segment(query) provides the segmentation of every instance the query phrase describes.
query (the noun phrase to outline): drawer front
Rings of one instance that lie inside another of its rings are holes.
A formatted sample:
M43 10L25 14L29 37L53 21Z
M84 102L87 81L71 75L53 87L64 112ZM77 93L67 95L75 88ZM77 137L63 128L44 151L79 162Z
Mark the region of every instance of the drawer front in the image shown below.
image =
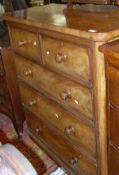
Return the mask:
M109 157L109 175L118 175L119 173L119 150L118 150L112 146L110 146L109 152L110 150Z
M119 129L119 110L116 109L112 107L110 109L110 115L109 113L110 118L109 121L109 126L110 132L109 130L110 134L110 138L112 142L118 146L119 146L119 137L117 133L118 133Z
M38 61L40 61L41 52L40 51L40 46L38 37L39 37L37 33L33 33L28 31L22 30L15 28L10 28L11 39L13 48L15 48L15 50L26 56L30 56L29 57Z
M91 80L90 72L89 57L89 52L87 48L82 48L81 46L71 43L66 42L59 40L54 39L47 37L43 37L43 56L44 62L52 68L56 70L66 74L75 78L78 80L80 79L84 81L88 81Z
M65 134L69 139L73 141L84 149L85 147L85 151L94 156L96 155L96 150L95 145L96 145L95 141L95 137L93 128L85 124L80 120L78 120L72 115L68 112L52 101L47 99L46 97L42 96L38 93L27 86L23 84L20 84L20 90L23 104L31 111L33 111L38 117L43 119L47 122L51 124L62 132L64 132L61 134Z
M109 71L109 97L113 104L118 105L119 105L119 70L115 68L110 66Z
M28 61L17 56L16 60L16 64L17 70L18 75L28 82L33 86L37 88L41 88L42 89L54 97L67 107L71 107L75 109L85 115L89 118L91 119L93 118L92 99L92 95L88 89L83 87L78 84L75 83L55 74L40 66L30 61Z
M94 164L88 160L85 156L80 153L76 151L64 140L60 137L59 136L56 132L54 132L50 129L36 117L31 114L27 115L27 122L29 127L34 131L35 135L43 140L46 144L48 144L49 149L53 150L56 155L67 163L77 174L86 175L96 175L96 168Z

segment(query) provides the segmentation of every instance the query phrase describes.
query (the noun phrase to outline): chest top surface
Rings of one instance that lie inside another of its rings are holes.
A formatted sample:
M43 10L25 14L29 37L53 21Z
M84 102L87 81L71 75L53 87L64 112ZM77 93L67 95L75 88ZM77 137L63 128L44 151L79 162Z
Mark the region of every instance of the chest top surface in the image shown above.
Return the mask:
M75 35L76 36L80 36L89 39L99 41L104 41L110 39L117 36L119 33L119 7L111 5L95 5L91 4L74 6L72 9L68 9L67 10L66 5L58 4L49 4L51 5L40 6L14 12L10 14L10 13L5 15L4 18L5 20L13 22L22 23L32 26L46 29L50 29L58 32L62 32Z

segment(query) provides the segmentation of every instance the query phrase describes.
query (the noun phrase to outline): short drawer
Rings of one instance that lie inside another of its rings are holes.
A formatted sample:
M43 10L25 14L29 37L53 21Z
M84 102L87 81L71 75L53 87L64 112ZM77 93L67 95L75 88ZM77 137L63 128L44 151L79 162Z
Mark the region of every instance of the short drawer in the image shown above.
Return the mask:
M82 47L79 45L78 45L60 40L59 40L44 36L43 39L43 55L44 63L51 67L52 69L66 74L70 77L76 78L78 80L89 81L91 80L90 70L89 53L89 49L87 48Z
M57 99L55 100L58 100L64 105L68 107L73 108L79 112L83 114L87 117L91 119L93 119L92 99L92 95L89 89L85 88L74 82L57 75L54 73L49 71L41 66L36 64L32 62L21 58L17 56L16 59L16 64L17 72L18 76L19 76L33 86L38 89L40 88L50 95L51 95Z
M80 120L77 119L71 114L67 111L60 107L61 106L48 99L44 96L38 93L24 84L22 83L19 84L22 100L23 104L31 111L35 113L39 118L41 118L58 129L66 136L76 144L84 149L84 151L93 156L96 156L96 146L95 139L94 128L86 124L79 119Z
M85 156L78 152L73 149L71 145L70 145L62 138L55 132L49 128L36 117L29 113L28 115L27 113L27 119L28 127L32 129L37 138L41 139L47 146L48 144L49 149L51 149L59 158L63 160L73 169L75 173L83 175L96 175L96 167L91 160L87 159Z
M109 175L118 175L119 173L119 149L118 151L115 147L111 146L110 145L109 152Z
M12 47L16 49L15 50L22 54L31 58L35 60L40 61L41 53L40 49L39 38L38 40L39 36L38 33L35 33L24 30L11 27L10 30L11 37Z
M109 128L110 138L112 142L118 146L119 146L119 137L117 133L118 133L119 129L119 110L116 109L112 107L110 107L109 122Z
M119 69L113 68L115 67L110 66L108 72L109 70L109 76L108 74L109 78L108 82L109 84L109 98L112 102L113 104L118 105L119 105Z

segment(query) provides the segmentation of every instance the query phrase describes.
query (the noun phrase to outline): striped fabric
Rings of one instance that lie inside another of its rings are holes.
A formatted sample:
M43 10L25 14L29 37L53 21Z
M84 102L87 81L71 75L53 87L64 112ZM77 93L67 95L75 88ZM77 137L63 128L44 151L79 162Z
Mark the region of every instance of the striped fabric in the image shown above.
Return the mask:
M25 121L24 126L24 128L22 140L23 140L25 144L29 146L40 158L44 163L46 168L46 172L42 175L67 175L63 169L64 168L58 167L58 166L48 155L33 142L30 138L27 133L27 126ZM12 123L10 119L6 116L0 113L0 130L2 130L6 135L9 140L13 140L17 138L17 135Z

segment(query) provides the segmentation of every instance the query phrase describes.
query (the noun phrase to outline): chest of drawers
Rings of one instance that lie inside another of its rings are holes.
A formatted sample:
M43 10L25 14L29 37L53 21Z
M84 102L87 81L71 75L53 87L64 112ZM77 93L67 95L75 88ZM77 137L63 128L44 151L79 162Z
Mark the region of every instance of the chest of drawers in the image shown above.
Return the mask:
M106 87L104 55L98 50L100 45L117 37L118 20L118 16L115 14L101 9L106 20L106 22L102 28L103 19L95 12L88 12L87 14L82 11L71 11L66 12L65 5L52 5L32 8L24 11L18 11L9 16L7 15L3 18L7 19L13 52L13 56L16 64L17 75L17 79L23 107L24 107L26 119L28 126L28 133L36 142L40 146L56 161L68 171L68 174L83 175L107 175L107 138L106 103ZM89 18L90 23L87 23L87 18ZM95 30L89 30L93 26ZM116 22L112 23L114 18ZM97 19L100 25L97 25Z
M119 169L118 170L119 158L119 136L118 132L119 124L119 90L118 92L119 86L119 40L118 40L109 44L105 44L105 45L101 47L101 51L105 54L106 70L107 84L107 113L108 131L108 157L109 171L109 175L114 175L112 174L118 175Z

